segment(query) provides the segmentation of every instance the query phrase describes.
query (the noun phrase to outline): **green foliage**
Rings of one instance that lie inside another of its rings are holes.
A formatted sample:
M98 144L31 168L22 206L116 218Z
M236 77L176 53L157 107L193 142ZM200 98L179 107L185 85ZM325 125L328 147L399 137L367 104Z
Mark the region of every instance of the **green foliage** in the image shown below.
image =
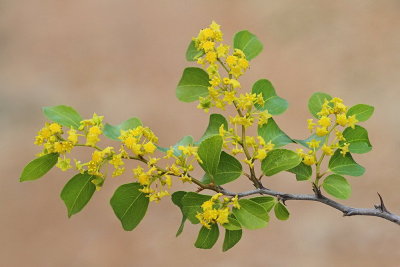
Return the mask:
M139 191L142 187L139 183L128 183L130 184L125 184L118 187L111 199L110 202L115 214L121 222L123 229L127 231L131 231L138 225L145 215L149 204L149 200L143 192Z
M329 169L336 174L342 175L359 176L363 175L365 171L365 168L355 162L350 153L346 153L345 157L341 154L339 149L337 149L331 158L328 165Z
M232 214L228 217L229 221L229 222L222 225L225 229L233 231L240 230L242 229L242 227L240 223L237 220L233 214Z
M234 208L233 213L239 222L244 228L252 230L262 228L268 225L269 217L267 211L263 206L253 201L246 199L239 199L240 209Z
M349 109L347 113L347 116L350 116L355 115L357 120L361 122L368 120L372 115L374 111L374 107L372 106L367 105L363 104L357 104Z
M285 205L284 206L281 202L277 202L274 207L274 212L277 219L282 220L286 220L288 219L290 214Z
M210 86L209 81L208 74L203 70L199 68L193 67L189 67L185 69L176 89L176 95L179 100L183 102L192 102L198 100L199 97L208 95L208 87Z
M267 212L271 211L274 206L276 202L276 200L274 197L270 196L262 196L260 197L256 197L248 199L252 201L253 201L261 205Z
M358 125L357 124L353 130L350 126L343 131L343 135L346 140L345 142L341 141L340 145L346 143L344 142L350 143L349 149L351 153L358 153L360 154L369 152L372 148L372 146L370 142L368 137L368 133L366 129Z
M265 175L270 176L274 175L282 171L288 170L293 168L300 164L302 158L298 154L290 150L284 149L275 149L268 153L267 157L262 161L262 170Z
M220 160L218 165L217 170L214 176L214 180L215 184L220 185L226 184L233 181L237 179L241 176L242 172L242 166L240 162L234 157L230 155L223 151L222 151L220 156ZM203 181L205 183L210 183L211 179L209 175L205 174Z
M202 161L200 165L213 182L218 169L223 141L221 136L216 135L208 138L202 141L199 146L198 151L198 155Z
M67 208L68 213L68 217L71 217L72 215L77 213L83 209L89 201L96 190L96 186L91 181L97 177L84 172L83 174L78 174L71 178L64 187L61 193L60 197L64 202Z
M143 125L140 119L135 117L134 117L125 121L118 125L114 126L111 125L107 123L104 127L104 131L103 132L105 136L113 140L119 141L119 137L121 133L121 130L126 130L133 129L139 126Z
M201 228L196 241L195 243L195 247L197 248L206 249L211 249L215 244L218 239L219 235L219 229L217 224L213 224L210 229L208 229L204 226Z
M214 135L219 135L219 129L221 125L224 125L224 129L227 130L228 130L228 123L225 117L220 114L211 114L209 119L209 123L207 128L205 132L201 138L199 142L199 143L205 139Z
M350 197L351 193L351 187L347 180L342 176L334 174L332 174L325 178L322 185L325 191L329 194L337 198L342 199L346 199Z
M259 105L260 104L255 104L255 107L259 110L263 110L261 111L267 110L272 115L277 115L281 114L287 110L288 106L288 102L284 99L278 96L277 95L274 88L272 84L269 80L264 79L260 79L262 80L258 80L253 86L252 89L252 93L259 94L261 93L265 102L263 106Z
M189 61L195 61L200 57L204 55L204 51L196 49L194 41L192 40L189 44L189 45L186 52L186 60Z
M39 179L40 178L48 172L57 162L59 154L57 153L52 153L45 155L35 159L26 165L22 172L21 176L20 177L20 182Z
M44 107L43 110L44 115L50 120L54 122L58 123L63 126L70 128L78 129L80 125L80 122L83 120L80 114L75 110L71 107L63 105L57 105L59 106L54 106Z
M267 124L265 124L260 127L258 127L258 135L262 137L267 142L271 141L275 146L275 148L278 148L293 142L293 140L281 130L273 119L274 118L269 118Z
M321 112L322 104L323 104L325 100L331 100L332 98L331 96L325 93L317 92L318 93L314 93L310 98L308 104L308 108L311 114L316 118L318 118L317 114L320 110Z
M244 30L235 34L234 39L234 48L236 48L242 50L246 56L246 60L250 60L254 58L259 54L260 54L263 49L263 45L255 35L246 30Z
M176 237L178 237L182 232L184 228L184 225L187 219L187 218L183 211L183 205L182 200L184 196L185 196L187 192L183 191L175 191L171 196L172 201L175 205L179 207L182 213L182 218L181 223L176 234Z
M240 240L242 236L242 230L237 230L233 231L226 229L225 231L225 235L223 245L223 250L224 252L230 249L237 244Z
M302 162L300 164L293 168L288 170L288 172L294 173L296 176L297 181L303 181L308 180L311 178L312 174L312 170L311 166L307 165Z

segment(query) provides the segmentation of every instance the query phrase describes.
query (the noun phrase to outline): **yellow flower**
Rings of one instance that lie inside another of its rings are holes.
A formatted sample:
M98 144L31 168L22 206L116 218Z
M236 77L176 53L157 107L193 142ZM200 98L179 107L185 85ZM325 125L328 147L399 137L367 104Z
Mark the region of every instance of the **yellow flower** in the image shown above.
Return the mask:
M348 120L346 116L346 114L338 114L336 117L336 122L340 125L342 126L346 126L348 122Z
M308 128L311 132L312 131L316 125L313 121L313 119L309 119L307 120Z
M76 132L76 130L72 129L71 128L68 132L68 136L67 140L68 140L74 145L78 143L78 136Z
M258 159L261 161L267 156L267 153L265 149L258 149L257 154L257 155L253 158Z
M314 155L312 154L310 155L304 155L303 163L307 164L305 165L310 165L310 166L316 163L316 159Z
M202 48L206 53L212 50L214 50L215 44L215 43L211 41L207 41L202 44Z
M48 127L49 131L50 129L51 134L55 134L60 133L62 132L62 128L60 124L56 123L51 123Z
M332 146L327 146L325 143L322 148L322 151L327 155L331 156L333 155L333 151L331 147Z
M341 148L340 146L341 152L340 152L343 156L344 157L349 151L349 147L350 143L344 143L344 144Z
M207 200L209 201L205 201L201 206L201 207L203 210L203 211L212 209L214 204L215 203L211 200Z
M331 125L331 120L330 118L326 116L323 116L319 119L318 124L321 126L327 128Z
M217 58L217 54L213 51L209 51L208 53L207 51L205 58L208 62L212 64L213 63L215 62Z
M87 138L86 145L91 146L95 146L98 141L100 141L101 140L97 137L102 133L101 129L97 126L94 126L90 128L88 134L87 133Z
M307 143L309 147L309 148L314 149L315 149L319 147L321 141L318 141L314 139L313 139L309 142L307 142Z
M158 148L150 141L148 142L144 145L143 144L143 149L144 149L146 153L150 153L150 154L154 153L154 151Z
M218 58L222 58L227 56L229 50L229 46L221 44L220 44L218 48L217 46L217 56Z
M356 115L351 115L353 116L349 116L348 119L348 126L352 128L353 130L355 127L355 125L358 121L355 116Z
M221 225L229 222L228 217L229 213L229 209L227 206L226 208L220 209L218 209L218 217L216 221L221 224Z
M319 127L317 128L316 129L316 134L319 136L324 136L328 134L328 132L327 128L323 127Z

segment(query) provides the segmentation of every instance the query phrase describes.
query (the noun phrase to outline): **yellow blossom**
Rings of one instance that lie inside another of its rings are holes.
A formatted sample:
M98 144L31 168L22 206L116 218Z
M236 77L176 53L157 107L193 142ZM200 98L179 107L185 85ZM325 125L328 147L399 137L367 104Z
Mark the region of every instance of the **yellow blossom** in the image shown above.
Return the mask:
M63 132L62 131L62 126L60 124L56 123L51 123L48 127L49 131L50 129L51 134L55 134Z
M326 116L323 116L319 119L318 124L321 126L327 128L331 125L331 120L330 118Z
M309 147L309 148L314 149L315 149L319 147L321 141L318 141L314 139L313 139L309 142L307 142L307 143Z
M143 148L146 153L150 153L150 154L154 153L154 151L158 148L153 144L154 143L150 141L148 142L147 143L143 145Z
M316 163L316 159L314 155L312 154L310 155L304 155L303 162L304 163L307 165L312 165Z
M359 121L357 120L355 115L351 115L353 116L349 116L348 119L348 126L352 128L353 129L355 128L355 124Z
M346 116L346 114L339 114L336 116L336 120L337 124L338 124L342 126L346 126L348 122L348 120Z
M328 134L328 132L327 128L323 127L319 127L317 128L316 129L316 134L319 136L324 136Z
M325 144L322 146L322 151L327 155L331 156L333 155L333 151L332 147Z

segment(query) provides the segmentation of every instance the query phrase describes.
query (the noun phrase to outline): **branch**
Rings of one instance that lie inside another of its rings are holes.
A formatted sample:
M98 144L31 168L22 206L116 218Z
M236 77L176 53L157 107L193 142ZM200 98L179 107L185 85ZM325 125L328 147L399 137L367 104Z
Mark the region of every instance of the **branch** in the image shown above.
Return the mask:
M380 200L380 204L375 206L375 208L357 208L346 206L326 197L322 195L296 194L283 193L264 188L261 189L257 189L240 193L234 193L221 189L221 193L230 196L234 196L243 197L252 195L261 194L273 196L277 197L282 200L283 203L288 200L297 200L314 201L322 203L338 210L342 212L344 216L350 216L359 215L380 217L397 224L400 225L400 216L392 213L388 211L383 202L382 197L378 194Z

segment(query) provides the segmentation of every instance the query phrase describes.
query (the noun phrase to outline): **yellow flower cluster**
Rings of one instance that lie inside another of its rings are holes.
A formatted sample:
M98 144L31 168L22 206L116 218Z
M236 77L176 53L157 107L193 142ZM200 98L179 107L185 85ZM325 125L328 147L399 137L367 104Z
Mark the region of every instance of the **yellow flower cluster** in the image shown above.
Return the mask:
M102 123L104 116L98 116L95 112L92 118L93 119L84 120L80 122L80 126L78 130L83 131L86 133L86 145L89 146L95 147L96 145L100 140L99 136L102 134L103 125Z
M344 104L342 99L336 97L329 100L325 99L320 112L317 113L318 119L315 123L313 119L307 119L308 129L312 132L321 137L325 136L325 140L322 143L321 149L324 155L332 156L334 154L334 150L339 149L344 157L349 151L349 143L346 143L342 132L336 128L337 126L350 127L354 129L355 125L358 121L354 115L350 116L346 115L348 109L346 105ZM297 153L303 158L303 163L310 165L317 164L316 150L320 147L321 142L314 139L307 143L311 150L304 152L303 149L297 149ZM329 143L329 135L335 129L335 136L330 145ZM341 146L339 141L343 141Z
M181 152L179 156L175 155L174 150L172 147L168 150L164 158L167 159L173 158L176 161L171 165L167 166L168 173L175 176L180 177L181 182L190 182L192 181L188 173L194 170L194 162L201 162L201 160L197 153L198 149L197 146L190 145L188 146L178 146L178 150Z
M201 51L204 54L197 59L197 63L203 66L209 76L209 81L210 85L208 89L209 93L207 97L199 97L199 103L198 108L202 109L207 112L212 107L216 107L224 110L226 105L231 105L237 102L240 103L243 109L247 109L254 104L255 100L263 104L262 96L254 96L250 94L244 95L237 97L237 89L241 87L240 83L237 79L249 68L249 64L244 53L239 49L234 49L233 53L229 54L230 47L221 43L218 46L217 43L223 41L222 37L223 35L218 24L213 21L210 26L200 31L197 37L193 38L194 43L197 50ZM227 72L228 77L222 77L218 69L221 65ZM257 100L251 98L258 98Z
M120 137L121 141L126 148L137 156L141 156L153 154L157 148L154 143L158 143L158 139L152 131L147 127L139 126L134 129L131 129L126 131L122 130Z
M212 224L218 223L222 225L230 222L228 217L231 212L232 207L239 209L241 208L238 202L238 197L236 196L232 198L225 197L221 202L220 197L223 195L220 193L213 195L210 200L206 201L201 205L202 211L197 213L196 217L204 227L210 229Z

